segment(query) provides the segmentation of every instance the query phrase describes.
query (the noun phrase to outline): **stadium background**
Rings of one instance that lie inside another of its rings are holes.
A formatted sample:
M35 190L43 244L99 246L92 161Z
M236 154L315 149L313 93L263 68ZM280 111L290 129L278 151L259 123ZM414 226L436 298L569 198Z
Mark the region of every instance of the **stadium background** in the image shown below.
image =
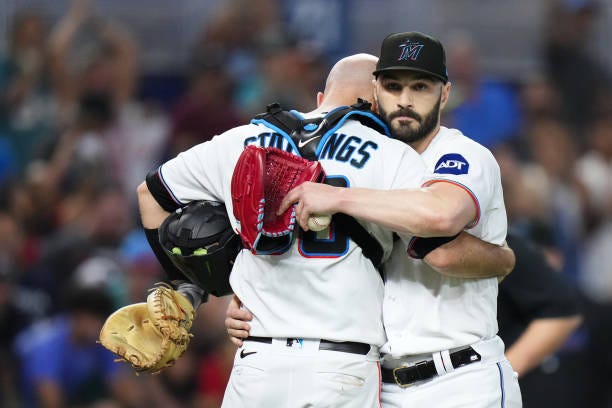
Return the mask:
M537 369L559 379L558 387L601 407L609 407L612 358L607 348L612 324L612 97L612 53L608 52L612 31L612 1L570 0L419 0L200 0L68 1L0 0L0 342L0 400L3 407L25 407L32 389L21 389L21 377L30 375L23 356L40 345L55 323L80 300L63 292L85 293L89 287L108 294L114 307L144 299L146 289L161 276L139 228L134 189L148 171L187 146L201 142L263 110L272 101L307 110L313 106L315 91L321 89L326 71L337 58L355 52L377 53L382 38L390 32L416 30L437 35L446 46L454 98L444 115L443 124L455 126L493 150L501 166L510 226L541 244L551 262L583 295L586 322L558 352ZM213 299L199 312L189 353L174 367L157 377L125 377L145 406L218 406L234 352L222 329L226 299ZM67 384L83 407L109 394L94 381L83 387L65 372L52 373ZM41 349L41 355L71 355L73 349Z

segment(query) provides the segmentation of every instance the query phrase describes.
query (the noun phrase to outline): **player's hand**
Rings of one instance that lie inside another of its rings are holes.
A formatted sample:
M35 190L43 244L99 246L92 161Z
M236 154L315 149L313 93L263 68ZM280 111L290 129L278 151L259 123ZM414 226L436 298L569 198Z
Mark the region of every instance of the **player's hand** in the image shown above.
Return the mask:
M287 194L281 203L279 210L276 214L281 214L294 203L297 203L295 214L296 214L296 220L302 229L309 231L308 220L312 214L325 214L332 215L337 212L340 193L345 189L320 183L309 182L305 182L293 189Z
M230 339L233 343L239 347L243 345L243 340L249 336L250 326L247 322L252 320L252 314L248 311L240 308L242 303L238 297L235 294L228 305L226 313L225 325Z

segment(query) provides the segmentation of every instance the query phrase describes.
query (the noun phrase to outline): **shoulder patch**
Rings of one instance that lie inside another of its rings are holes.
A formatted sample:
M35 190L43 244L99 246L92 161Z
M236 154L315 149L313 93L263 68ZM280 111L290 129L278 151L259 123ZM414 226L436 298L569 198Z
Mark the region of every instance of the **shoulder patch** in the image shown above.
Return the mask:
M435 166L434 173L441 174L455 174L453 175L467 174L469 169L469 164L467 160L461 155L456 153L450 153L442 156L438 161Z

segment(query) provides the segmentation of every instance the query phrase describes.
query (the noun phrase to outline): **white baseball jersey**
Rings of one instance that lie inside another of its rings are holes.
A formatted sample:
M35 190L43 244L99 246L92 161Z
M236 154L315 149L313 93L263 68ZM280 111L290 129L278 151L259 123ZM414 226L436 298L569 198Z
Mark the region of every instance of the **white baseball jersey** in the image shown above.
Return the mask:
M316 234L301 232L291 248L281 255L254 255L248 250L240 251L229 280L235 293L253 314L250 333L253 336L307 338L360 342L381 346L386 341L382 320L383 283L378 272L354 242L333 228L329 228ZM335 179L341 186L388 189L409 186L419 187L426 167L418 154L403 143L384 136L354 120L347 120L338 130L326 139L319 157L328 179ZM259 124L251 124L230 130L208 142L197 145L161 166L159 174L166 187L178 203L204 199L225 202L233 227L238 226L232 211L230 188L232 173L239 156L247 144L276 147L289 151L289 141L266 126ZM382 242L386 255L390 254L393 244L391 233L373 224L362 224Z
M436 272L423 261L410 258L406 252L406 245L399 241L385 267L387 280L385 288L384 320L388 341L381 351L393 357L435 352L463 346L494 337L498 331L496 314L498 286L497 278L481 279L463 279L447 277ZM474 224L468 227L467 232L485 241L496 244L502 244L506 238L507 224L499 166L491 153L486 148L466 137L458 130L442 127L422 156L428 168L424 186L436 182L448 182L458 185L469 193L477 206L478 218Z

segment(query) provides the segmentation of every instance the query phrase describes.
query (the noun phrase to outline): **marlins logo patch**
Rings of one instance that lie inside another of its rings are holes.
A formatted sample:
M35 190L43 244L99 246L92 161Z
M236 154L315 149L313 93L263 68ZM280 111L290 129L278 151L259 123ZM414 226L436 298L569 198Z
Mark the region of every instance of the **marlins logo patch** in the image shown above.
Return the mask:
M452 153L450 154L446 154L441 157L436 164L434 171L434 173L441 174L455 174L453 175L467 174L469 169L469 164L465 158L461 154Z
M419 43L412 42L408 40L399 46L401 50L400 55L397 61L417 60L418 57L424 45Z

